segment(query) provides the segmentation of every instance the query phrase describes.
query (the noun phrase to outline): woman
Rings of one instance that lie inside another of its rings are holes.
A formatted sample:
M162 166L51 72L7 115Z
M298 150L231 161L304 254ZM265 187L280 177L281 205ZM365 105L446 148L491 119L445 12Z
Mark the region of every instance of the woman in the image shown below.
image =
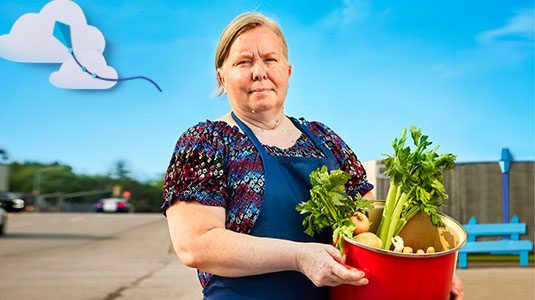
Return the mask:
M366 199L374 198L371 192L373 186L367 182L364 169L351 149L333 132L323 124L285 117L284 103L292 70L285 38L276 22L257 13L245 13L232 20L223 33L216 49L216 69L219 88L228 97L232 112L215 121L202 122L186 131L179 139L166 176L163 209L166 214L175 251L185 265L197 269L205 299L328 299L327 287L342 284L363 285L369 283L362 272L348 270L336 262L345 260L333 246L306 235L302 226L302 216L294 209L298 203L308 200L310 186L308 174L324 164L331 170L340 168L353 176L347 186L349 195L361 194Z

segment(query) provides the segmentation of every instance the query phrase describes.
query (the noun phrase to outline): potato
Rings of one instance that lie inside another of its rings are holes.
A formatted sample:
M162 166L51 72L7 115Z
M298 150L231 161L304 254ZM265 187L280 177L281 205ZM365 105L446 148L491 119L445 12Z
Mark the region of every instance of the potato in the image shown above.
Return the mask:
M382 246L382 241L374 234L370 232L364 232L359 234L354 237L354 240L358 242L371 247L378 248L380 249Z
M413 249L410 247L407 246L403 248L403 253L413 253Z

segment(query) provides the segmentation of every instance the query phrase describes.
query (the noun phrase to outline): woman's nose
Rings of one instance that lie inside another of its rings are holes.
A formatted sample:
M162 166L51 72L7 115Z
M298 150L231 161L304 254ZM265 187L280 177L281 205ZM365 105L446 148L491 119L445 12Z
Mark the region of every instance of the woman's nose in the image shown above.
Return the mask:
M261 63L257 63L255 64L254 64L252 72L252 78L254 81L267 79L267 75L265 67Z

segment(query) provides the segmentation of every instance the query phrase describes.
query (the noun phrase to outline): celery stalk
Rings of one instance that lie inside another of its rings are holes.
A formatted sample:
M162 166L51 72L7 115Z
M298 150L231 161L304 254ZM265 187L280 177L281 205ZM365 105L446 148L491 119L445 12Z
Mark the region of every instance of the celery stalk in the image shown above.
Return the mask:
M388 229L390 225L392 218L392 214L396 204L396 200L400 191L400 187L398 186L391 180L389 189L387 194L387 198L385 204L382 215L382 221L378 227L377 236L382 240L384 245L388 233Z
M394 235L395 231L398 226L398 223L401 217L401 214L403 207L407 201L409 197L409 193L402 193L390 218L391 219L385 239L383 242L383 249L390 249L391 244L391 240Z
M403 128L400 140L395 139L393 143L394 155L387 155L385 160L386 174L390 176L390 186L380 224L377 233L383 244L383 249L390 249L392 238L400 232L408 221L419 211L429 213L432 223L436 226L444 226L438 214L438 209L441 205L440 200L448 198L444 192L443 179L443 173L448 170L453 169L456 156L452 154L437 155L438 146L429 151L424 151L432 143L427 140L428 136L422 135L421 130L411 126L410 133L416 149L413 153L409 146L405 147L407 129Z

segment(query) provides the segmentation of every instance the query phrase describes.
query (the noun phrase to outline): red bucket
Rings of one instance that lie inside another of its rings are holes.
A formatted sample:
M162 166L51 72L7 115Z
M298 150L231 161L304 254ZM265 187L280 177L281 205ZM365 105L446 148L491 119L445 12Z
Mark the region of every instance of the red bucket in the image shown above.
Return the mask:
M450 298L451 285L457 260L457 251L465 244L467 235L465 230L458 222L447 216L440 215L446 227L439 228L432 225L428 215L420 213L410 220L399 235L403 238L405 245L417 249L425 250L430 246L435 247L436 253L424 254L411 254L399 253L375 248L347 239L345 243L347 259L346 264L364 271L370 283L364 286L342 285L331 288L330 299L335 300L360 299L389 300L393 299L400 300L446 300ZM383 205L376 203L376 208L371 212L370 218L374 223L370 231L374 232L379 223Z

